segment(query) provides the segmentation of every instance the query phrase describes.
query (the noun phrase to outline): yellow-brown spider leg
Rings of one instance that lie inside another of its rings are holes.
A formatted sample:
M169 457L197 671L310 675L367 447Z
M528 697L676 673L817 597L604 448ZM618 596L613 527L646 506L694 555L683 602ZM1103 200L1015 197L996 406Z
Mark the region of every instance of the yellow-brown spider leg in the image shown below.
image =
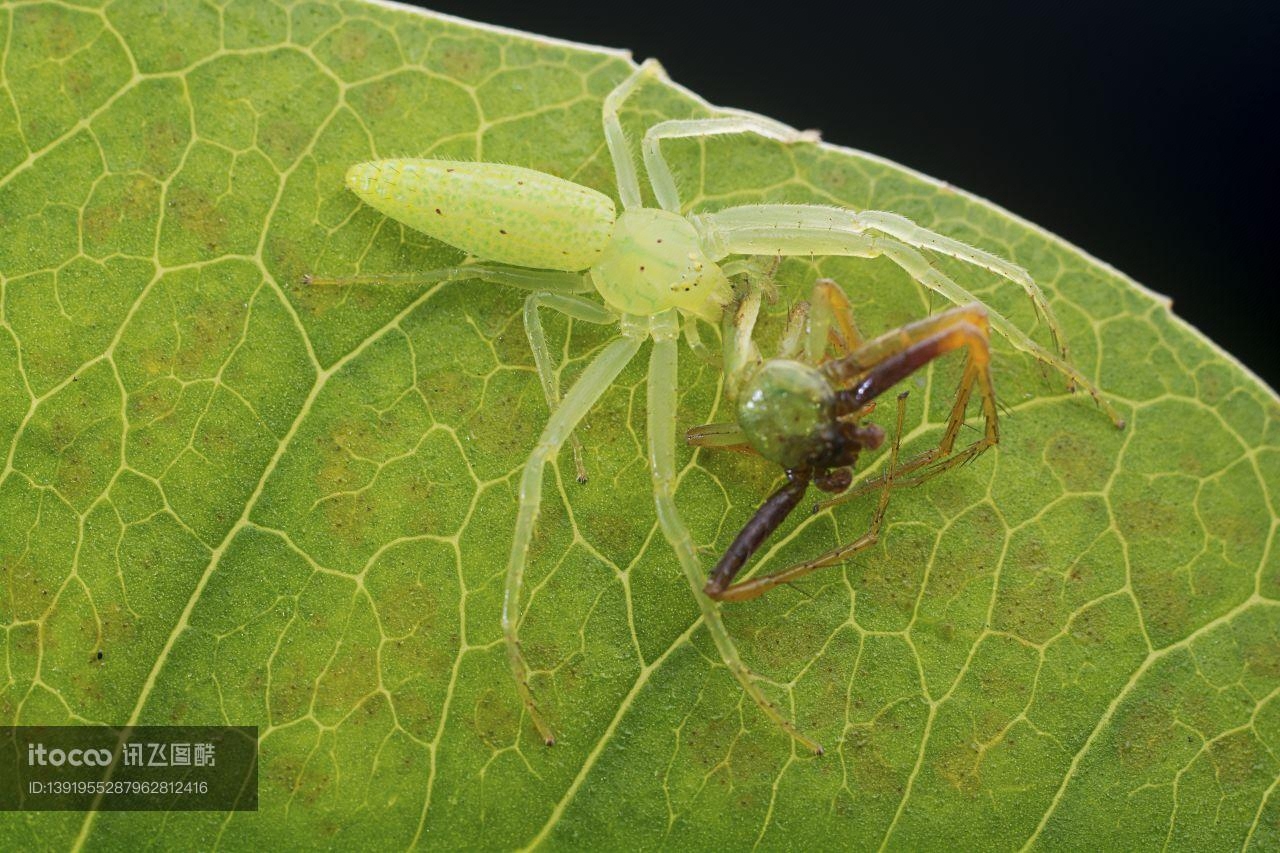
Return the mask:
M816 281L811 299L813 306L811 318L809 339L806 343L806 360L813 364L821 363L825 345L830 344L837 358L846 357L862 346L864 342L854 319L852 306L842 288L833 280L824 278Z
M820 279L815 284L812 301L815 308L807 346L809 363L817 365L825 360L822 349L824 341L834 352L837 359L847 357L865 344L854 318L852 306L842 288L833 279ZM870 400L860 409L841 415L841 420L857 422L876 409L876 400Z
M850 556L873 545L878 539L894 482L892 476L895 467L903 429L907 392L898 395L898 409L895 436L890 452L889 465L890 476L885 480L877 506L867 531L857 539L830 551L815 559L792 565L777 572L745 580L730 586L733 577L769 533L781 522L781 518L770 519L771 526L760 535L743 544L747 549L744 554L733 554L733 548L727 551L723 561L724 571L719 565L704 589L708 596L721 601L741 601L756 598L776 586L793 581L816 569L842 562ZM772 496L770 500L786 501L785 511L789 512L799 500L789 501L786 492L792 481ZM804 476L803 483L808 484L808 477ZM737 558L728 564L731 555ZM749 533L751 525L742 532Z
M876 489L892 478L901 485L916 485L956 465L972 459L998 442L998 415L990 368L990 351L986 312L979 304L956 307L928 319L916 322L869 342L849 357L823 366L833 381L852 382L856 388L875 365L897 357L928 340L936 340L934 357L955 349L966 348L968 359L943 436L937 446L906 461L900 466L817 505L816 510L846 502ZM975 384L979 392L986 427L981 438L954 455L953 450L966 416L967 409ZM927 469L913 477L907 477L923 468Z
M798 302L790 313L779 345L778 358L800 359L814 366L820 363L826 358L826 349L829 345L837 358L847 356L861 345L863 341L853 317L852 307L845 293L833 279L822 278L815 281L809 300Z
M686 431L685 438L687 444L694 447L701 447L718 450L727 450L752 455L759 455L747 442L747 438L735 422L715 422L692 427Z

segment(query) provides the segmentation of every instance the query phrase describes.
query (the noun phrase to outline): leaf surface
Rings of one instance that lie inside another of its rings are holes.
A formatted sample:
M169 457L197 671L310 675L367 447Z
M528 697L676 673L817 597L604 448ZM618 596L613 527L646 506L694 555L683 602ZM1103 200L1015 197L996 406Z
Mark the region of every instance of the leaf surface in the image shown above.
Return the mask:
M810 758L767 722L722 668L655 519L644 451L644 358L637 359L580 429L592 481L577 485L566 455L549 479L533 555L523 644L560 745L543 749L521 712L500 648L499 609L519 471L547 414L519 317L522 294L472 281L426 287L302 288L302 274L403 271L455 264L459 252L385 220L342 189L347 164L372 157L423 155L517 163L615 192L600 129L601 99L632 67L624 56L375 5L230 1L224 4L12 3L0 9L0 525L1 719L21 723L236 723L261 727L261 810L250 814L8 814L0 818L3 847L123 849L172 844L237 849L551 846L816 847L837 839L855 849L1269 849L1280 845L1280 567L1275 540L1280 471L1280 407L1273 393L1169 312L1168 304L1099 262L983 201L873 157L839 148L735 138L668 146L690 210L755 201L810 201L893 212L1026 265L1051 297L1079 363L1130 418L1125 432L1001 342L994 371L1006 414L999 448L959 471L894 495L886 537L872 553L724 613L748 663L828 754ZM774 484L777 472L748 457L682 450L678 504L709 558L723 548ZM764 337L819 272L842 281L867 333L896 327L940 307L887 261L787 261ZM766 556L772 568L858 536L870 517L870 497L788 525ZM937 442L959 367L945 362L912 379L905 452ZM725 416L716 372L682 352L679 428ZM937 265L1043 341L1046 332L1018 289L942 258ZM624 114L632 138L658 119L708 113L689 93L658 85L643 89ZM616 331L549 320L566 386Z

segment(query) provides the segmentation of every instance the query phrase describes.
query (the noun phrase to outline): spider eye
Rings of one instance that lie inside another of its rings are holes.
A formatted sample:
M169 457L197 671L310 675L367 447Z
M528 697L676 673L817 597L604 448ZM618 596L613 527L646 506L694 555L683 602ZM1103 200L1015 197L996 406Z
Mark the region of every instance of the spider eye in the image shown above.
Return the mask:
M833 442L839 441L839 427L835 413L835 395L828 380L816 369L800 362L783 359L774 359L766 362L746 384L739 401L738 423L753 448L765 458L789 469L819 466L832 454Z

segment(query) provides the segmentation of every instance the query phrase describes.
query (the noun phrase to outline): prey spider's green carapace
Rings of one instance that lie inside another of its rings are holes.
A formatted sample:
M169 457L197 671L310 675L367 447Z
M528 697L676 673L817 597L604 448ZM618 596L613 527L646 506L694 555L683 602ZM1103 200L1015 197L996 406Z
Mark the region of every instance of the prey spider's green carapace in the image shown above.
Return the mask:
M754 204L701 213L684 213L672 173L661 152L662 140L751 132L787 144L816 141L817 137L750 114L730 112L711 118L666 120L647 128L641 143L644 164L658 208L644 207L635 164L618 116L623 102L644 80L665 78L660 65L649 60L604 98L603 131L616 174L620 213L608 195L560 178L512 165L420 159L379 160L352 166L346 184L365 202L398 221L469 253L471 259L460 267L394 276L310 280L317 284L399 281L427 283L475 277L532 291L525 304L524 322L551 414L521 473L519 505L505 581L502 622L508 659L525 709L546 744L555 740L534 699L518 637L522 582L540 503L544 467L566 441L572 441L579 480L586 477L573 431L648 338L652 338L647 397L648 452L658 521L686 576L708 629L726 666L761 709L788 733L814 751L822 750L769 701L738 656L714 603L703 594L704 579L693 540L677 511L675 453L677 344L682 328L691 348L700 349L695 320L718 323L728 306L755 288L748 273L757 267L748 256L829 255L889 258L926 287L953 301L970 304L975 298L929 263L920 251L931 251L975 265L1022 286L1047 322L1057 349L1051 353L993 311L991 326L1018 347L1064 374L1072 385L1086 387L1116 422L1120 420L1091 383L1068 362L1055 317L1039 288L1024 270L981 250L922 228L896 214L803 204ZM618 323L619 336L602 350L562 399L538 314L544 307L593 324ZM750 335L730 331L729 360L752 358Z

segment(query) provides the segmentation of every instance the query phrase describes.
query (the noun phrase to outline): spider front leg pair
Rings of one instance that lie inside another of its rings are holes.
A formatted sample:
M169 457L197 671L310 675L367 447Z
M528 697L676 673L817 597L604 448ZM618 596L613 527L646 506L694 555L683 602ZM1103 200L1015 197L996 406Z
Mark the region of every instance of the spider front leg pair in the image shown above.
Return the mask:
M732 254L788 256L838 255L869 258L884 257L896 264L918 283L958 305L982 304L974 295L934 267L920 251L927 250L984 269L1023 288L1048 326L1056 351L1047 350L1002 315L985 306L989 325L1017 348L1064 375L1070 390L1083 386L1118 429L1126 423L1096 385L1070 362L1059 322L1039 286L1024 269L980 249L923 228L897 214L880 211L856 212L832 206L793 204L762 204L738 206L690 217L711 257Z
M998 442L998 418L991 378L987 312L979 305L960 306L862 343L847 300L835 283L824 279L815 285L813 303L793 313L777 358L745 366L734 424L710 424L689 430L686 440L696 446L746 449L782 466L788 480L765 501L736 537L710 575L703 591L719 601L743 601L799 578L820 567L837 564L877 542L896 478L916 471L937 460L944 460L916 475L912 482L922 481L961 461L973 458ZM960 348L967 353L965 369L940 446L899 467L898 454L905 413L906 392L898 396L896 429L885 474L880 481L880 497L866 534L815 558L766 575L733 583L749 560L801 501L810 483L837 493L848 489L860 453L878 448L886 437L878 426L861 422L877 397L934 359ZM984 435L961 452L951 455L975 386L979 392L985 423ZM828 342L836 354L825 358Z

